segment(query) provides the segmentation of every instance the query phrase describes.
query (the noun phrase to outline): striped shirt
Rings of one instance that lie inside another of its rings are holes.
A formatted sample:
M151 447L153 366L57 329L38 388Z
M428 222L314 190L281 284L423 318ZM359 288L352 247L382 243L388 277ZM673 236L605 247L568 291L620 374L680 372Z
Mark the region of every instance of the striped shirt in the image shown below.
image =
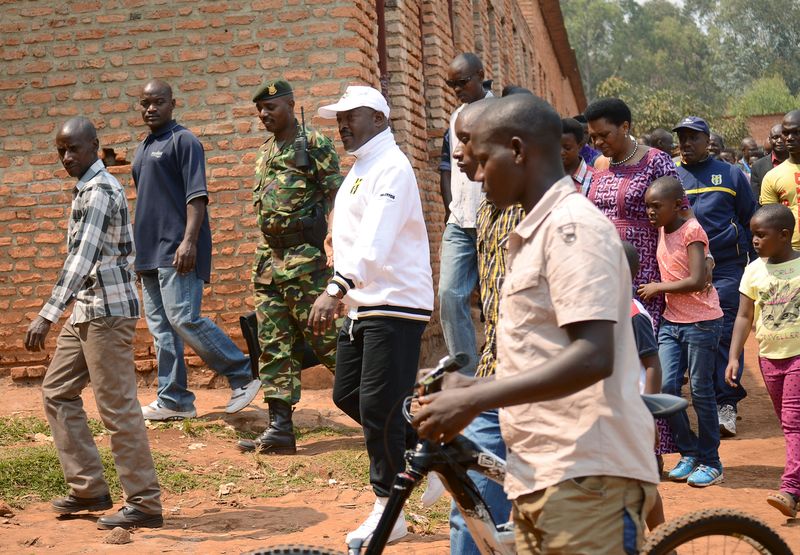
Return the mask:
M506 239L510 233L524 217L524 211L519 204L502 210L497 208L484 198L478 210L477 221L477 242L479 283L485 321L485 342L476 371L476 377L492 376L496 371L496 331L499 308L499 295L506 272Z
M99 159L84 174L73 189L73 199L67 233L67 256L60 275L49 299L38 315L51 322L56 322L71 302L76 302L70 319L70 323L80 323L103 317L114 316L139 318L139 303L132 266L134 258L134 247L126 197L120 184L106 169Z

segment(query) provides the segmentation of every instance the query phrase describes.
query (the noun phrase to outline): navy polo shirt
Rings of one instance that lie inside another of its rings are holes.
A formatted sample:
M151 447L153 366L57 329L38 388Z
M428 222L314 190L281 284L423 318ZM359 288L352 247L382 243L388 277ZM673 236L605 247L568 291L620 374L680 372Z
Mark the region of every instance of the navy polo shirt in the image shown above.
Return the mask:
M150 134L140 145L135 155L132 167L132 174L137 190L137 196L134 227L134 238L136 250L135 268L137 272L173 266L174 255L183 238L187 222L187 203L195 198L208 196L206 185L204 148L196 136L173 120L161 130ZM207 209L197 241L196 272L199 278L206 282L210 282L211 260L211 235Z
M689 165L680 164L677 170L694 214L708 236L709 242L709 249L718 266L728 262L746 265L749 253L751 261L755 259L749 228L750 219L756 207L749 181L738 167L709 157L700 163Z

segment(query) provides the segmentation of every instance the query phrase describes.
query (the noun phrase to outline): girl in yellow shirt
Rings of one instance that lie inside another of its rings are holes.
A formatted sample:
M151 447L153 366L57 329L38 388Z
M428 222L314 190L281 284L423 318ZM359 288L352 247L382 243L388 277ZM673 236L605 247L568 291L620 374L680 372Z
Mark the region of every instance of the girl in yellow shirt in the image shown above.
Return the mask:
M790 518L795 518L800 497L800 253L792 249L792 238L795 222L792 212L783 204L768 204L759 209L750 221L755 251L761 257L747 266L740 284L740 303L733 331L726 375L727 384L737 388L736 378L739 368L739 357L754 320L756 325L756 335L759 345L759 364L765 384L782 427L786 445L786 462L780 490L767 496L767 502Z

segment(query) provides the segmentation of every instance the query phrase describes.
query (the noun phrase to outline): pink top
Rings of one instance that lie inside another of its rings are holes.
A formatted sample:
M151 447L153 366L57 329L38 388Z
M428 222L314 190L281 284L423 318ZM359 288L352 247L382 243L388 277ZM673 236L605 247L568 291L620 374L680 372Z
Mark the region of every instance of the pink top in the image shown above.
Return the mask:
M659 231L659 239L657 251L657 258L662 282L673 282L688 278L690 274L688 248L691 243L699 242L703 244L704 252L708 254L708 238L698 221L693 218L687 220L679 229L671 233L665 233L663 226ZM674 323L694 323L716 319L723 316L716 289L712 286L706 290L687 293L666 293L666 308L663 318Z

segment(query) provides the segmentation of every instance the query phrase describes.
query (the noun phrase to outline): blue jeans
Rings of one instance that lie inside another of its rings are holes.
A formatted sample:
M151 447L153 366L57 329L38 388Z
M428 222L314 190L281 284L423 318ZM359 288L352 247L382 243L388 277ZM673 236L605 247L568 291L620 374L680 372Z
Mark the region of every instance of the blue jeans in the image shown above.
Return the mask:
M735 262L716 266L713 271L713 284L718 293L723 314L722 327L716 358L714 387L717 405L729 404L736 408L738 402L745 398L747 393L741 382L742 375L744 368L744 353L740 355L739 362L738 383L739 387L734 388L725 383L725 376L733 328L738 310L740 297L739 286L745 267L743 263Z
M184 343L188 344L212 370L227 377L232 389L242 387L252 380L249 358L233 343L229 337L210 320L200 316L204 282L192 271L181 275L172 266L141 274L144 308L147 325L154 339L158 368L158 400L160 405L172 410L187 411L193 408L195 396L187 388L187 373L184 360Z
M698 463L721 469L718 449L720 440L719 425L714 388L714 373L716 352L719 342L723 318L714 320L691 323L675 323L663 319L659 333L659 357L662 368L662 392L680 396L685 369L688 367L692 402L698 421L698 434L692 431L686 410L682 411L670 417L669 421L676 444L682 456L698 457Z
M470 298L478 282L476 229L472 228L462 228L454 224L447 224L442 239L441 248L439 286L440 317L445 343L450 354L465 353L470 357L470 363L460 370L465 375L474 376L478 360L476 339L470 307Z
M506 448L501 435L497 409L482 413L476 417L462 433L466 437L490 452L505 459L506 455ZM497 524L506 523L510 517L511 503L507 498L502 486L474 471L468 471L469 476L488 505L491 514ZM468 554L481 555L472 538L464 520L454 503L452 502L450 520L450 551L452 555L461 555Z

